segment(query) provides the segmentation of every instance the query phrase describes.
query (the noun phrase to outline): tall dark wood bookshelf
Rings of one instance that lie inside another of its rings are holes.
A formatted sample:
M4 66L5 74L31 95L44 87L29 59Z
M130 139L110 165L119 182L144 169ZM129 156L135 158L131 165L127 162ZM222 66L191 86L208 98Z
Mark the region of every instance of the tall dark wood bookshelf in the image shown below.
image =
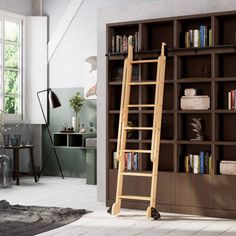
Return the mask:
M113 169L113 153L116 149L122 79L122 73L124 58L128 55L124 53L112 53L112 36L121 35L133 35L138 31L138 50L135 54L135 59L146 59L157 58L160 52L161 42L166 42L168 50L164 95L163 116L161 138L159 171L157 201L157 209L161 211L196 214L214 216L236 218L236 176L219 174L219 161L224 160L236 160L236 110L228 110L228 92L236 87L236 12L228 12L140 21L111 24L107 24L107 98L108 102L107 113L107 154L106 161L107 185L106 202L107 206L111 206L115 199L117 174L117 169ZM183 158L186 153L198 153L202 151L212 153L212 174L188 174L183 172ZM202 94L210 96L210 110L180 110L180 100L185 88L197 88ZM183 33L191 29L196 29L205 24L212 32L212 46L185 48ZM124 195L150 195L150 179L143 177L126 176L124 183ZM154 92L154 88L150 86L135 86L131 92L131 103L152 103ZM132 132L132 136L127 141L127 148L150 148L151 140L151 133L147 131ZM152 116L153 110L147 109L130 110L129 119L136 125L141 123L145 126L152 126ZM133 81L155 80L155 67L151 65L138 65L133 72ZM189 141L192 137L190 122L193 117L202 118L205 124L205 139L201 141ZM123 207L139 209L146 209L148 203L128 200L123 203ZM150 161L146 155L139 159L138 171L150 171Z

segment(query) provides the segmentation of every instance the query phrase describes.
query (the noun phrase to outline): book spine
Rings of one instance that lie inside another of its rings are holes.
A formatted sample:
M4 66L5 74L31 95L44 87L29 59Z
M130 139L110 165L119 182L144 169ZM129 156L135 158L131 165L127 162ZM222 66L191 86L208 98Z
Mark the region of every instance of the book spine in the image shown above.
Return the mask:
M191 154L189 154L189 158L190 168L189 172L192 173L193 173L193 155Z
M205 171L204 168L205 170L204 165L204 153L202 150L200 153L200 174L204 174L205 172Z
M205 164L205 174L209 174L209 153L207 152L205 152L205 156L204 160Z
M111 49L112 53L115 53L115 36L113 34L112 38L112 42Z
M201 48L205 46L205 36L204 38L205 32L205 27L206 26L202 25L200 27L200 46Z
M199 30L195 29L194 32L194 36L193 47L199 47Z
M134 46L136 53L138 50L138 32L135 32L134 39Z
M126 53L128 52L128 48L127 37L125 34L123 37L123 52Z
M212 174L212 155L210 155L209 158L209 174Z
M134 153L132 151L131 156L131 169L134 170Z
M116 35L116 53L119 53L120 51L119 47L120 49L120 41L119 43L120 36L118 35Z
M113 152L113 167L114 169L118 169L118 163L117 156L117 152Z
M228 109L231 110L232 109L231 98L231 92L228 92Z
M128 157L128 153L125 153L124 160L124 165L125 163L124 168L126 171L127 169L127 165Z
M134 153L134 170L138 170L138 153Z
M193 30L189 30L189 35L190 43L190 47L193 47L193 38L194 34L193 36Z
M127 153L127 170L131 170L131 153Z
M186 48L190 48L190 36L189 32L185 32L185 46Z
M212 31L213 30L209 29L209 47L213 46L212 45Z
M193 173L196 174L200 173L200 168L199 155L193 155Z
M233 109L234 111L235 107L235 90L231 90L231 109Z
M209 39L208 30L208 26L205 26L204 33L204 46L209 46Z
M123 53L123 38L121 35L119 38L119 45L120 43L119 48L119 53Z
M185 158L185 173L190 173L190 160L189 155L186 155Z

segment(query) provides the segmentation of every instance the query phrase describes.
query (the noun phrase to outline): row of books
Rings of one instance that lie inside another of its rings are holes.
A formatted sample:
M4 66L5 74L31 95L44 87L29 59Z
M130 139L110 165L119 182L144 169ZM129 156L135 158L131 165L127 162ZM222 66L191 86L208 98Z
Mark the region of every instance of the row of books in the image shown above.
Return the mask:
M212 156L207 152L200 151L200 153L198 154L189 154L185 156L184 163L184 169L185 173L202 174L211 174L212 172Z
M136 31L134 35L128 35L130 36L124 35L113 35L112 38L111 52L114 53L127 53L128 51L128 45L133 45L135 51L137 52L138 50L138 43L139 33L137 32Z
M138 170L138 153L130 152L126 153L125 154L125 170ZM113 152L113 167L114 169L118 169L118 162L116 156L117 158L117 152Z
M236 89L229 91L228 94L228 109L231 110L235 110L236 108Z
M200 25L199 29L190 29L189 31L185 32L185 47L188 48L193 47L197 47L201 48L203 47L212 46L212 31L208 26L204 25Z

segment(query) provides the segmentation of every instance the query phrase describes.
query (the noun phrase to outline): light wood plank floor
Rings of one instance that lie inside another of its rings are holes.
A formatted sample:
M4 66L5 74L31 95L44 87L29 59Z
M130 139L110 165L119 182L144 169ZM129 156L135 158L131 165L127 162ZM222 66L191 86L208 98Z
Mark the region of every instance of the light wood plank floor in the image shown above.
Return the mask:
M26 178L21 178L21 186L12 185L12 188L0 189L0 200L5 199L13 204L31 205L52 206L78 208L84 208L93 212L85 215L79 220L63 227L39 235L42 236L74 236L83 235L90 236L94 235L99 236L111 235L116 236L121 235L160 236L158 235L177 236L188 236L192 235L199 236L213 236L217 235L236 236L236 221L232 220L212 218L166 213L161 213L162 217L159 221L146 220L144 211L130 210L122 209L120 216L112 216L106 213L107 209L104 204L96 201L96 186L90 185L86 185L85 179L69 178L62 179L58 177L42 177L39 183L34 183L32 178Z

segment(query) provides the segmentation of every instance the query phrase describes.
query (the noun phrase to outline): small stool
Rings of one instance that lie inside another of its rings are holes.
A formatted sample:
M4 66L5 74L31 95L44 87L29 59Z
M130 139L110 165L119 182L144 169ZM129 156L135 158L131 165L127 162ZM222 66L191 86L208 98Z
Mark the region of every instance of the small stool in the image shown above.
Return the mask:
M5 146L5 149L8 149L13 150L13 180L17 179L16 180L16 184L18 185L20 184L19 181L20 176L24 176L19 172L19 150L22 149L29 149L30 153L30 157L32 168L34 179L36 183L37 181L37 176L35 170L34 159L33 150L34 146L32 145L22 145L18 146Z

